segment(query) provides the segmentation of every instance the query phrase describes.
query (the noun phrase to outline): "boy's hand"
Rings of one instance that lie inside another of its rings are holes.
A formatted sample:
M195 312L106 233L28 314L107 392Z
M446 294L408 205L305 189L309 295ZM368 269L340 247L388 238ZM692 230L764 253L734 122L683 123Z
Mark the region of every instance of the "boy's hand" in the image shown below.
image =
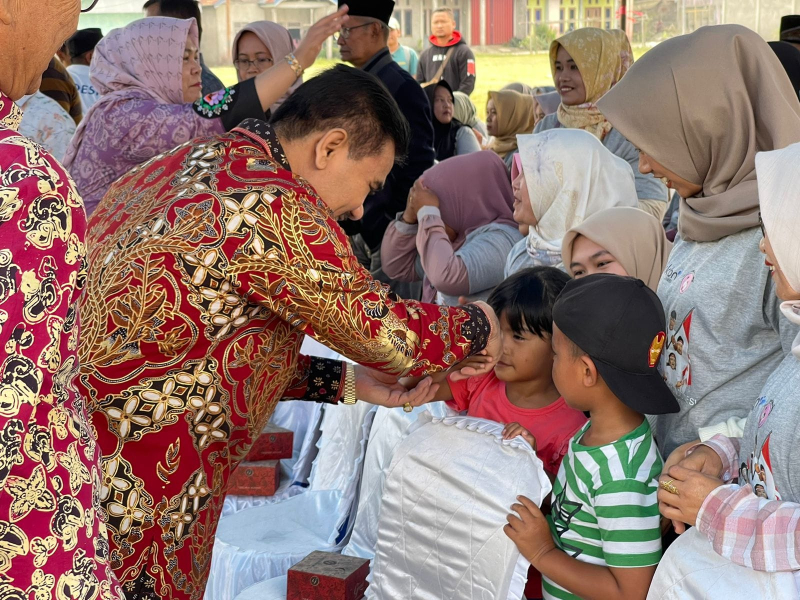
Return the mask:
M507 518L509 524L504 527L505 532L516 545L522 554L534 567L543 556L556 549L549 525L544 515L536 504L524 496L518 496L519 503L512 505L511 510L517 514L509 514Z
M514 422L506 425L503 431L503 439L509 440L514 438L520 436L531 445L534 450L537 450L536 439L529 431L518 423Z

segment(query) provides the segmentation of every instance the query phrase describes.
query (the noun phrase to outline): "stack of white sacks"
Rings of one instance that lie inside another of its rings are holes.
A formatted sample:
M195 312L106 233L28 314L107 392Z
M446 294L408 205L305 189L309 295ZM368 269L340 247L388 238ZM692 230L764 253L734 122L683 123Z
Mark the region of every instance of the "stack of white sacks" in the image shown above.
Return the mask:
M502 424L455 415L442 403L434 403L405 414L401 409L373 408L361 401L354 406L323 406L318 434L313 424L301 435L295 428L294 482L302 481L302 467L317 450L307 488L295 485L280 491L277 499L242 500L228 498L218 530L206 600L285 600L287 570L314 550L332 551L372 560L368 598L484 598L516 600L522 597L528 566L503 531L509 509L519 495L526 495L540 504L550 491L550 484L534 451L521 439L502 441ZM305 407L283 413L276 424L290 429L297 426ZM333 353L319 345L304 346L304 352L325 357ZM436 548L463 548L463 552L444 554ZM316 439L316 445L310 449L307 441Z

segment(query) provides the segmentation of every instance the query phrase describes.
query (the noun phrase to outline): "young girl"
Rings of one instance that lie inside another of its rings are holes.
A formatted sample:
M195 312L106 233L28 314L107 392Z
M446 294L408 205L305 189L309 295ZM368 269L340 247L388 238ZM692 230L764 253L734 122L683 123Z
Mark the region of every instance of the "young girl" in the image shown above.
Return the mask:
M444 373L433 377L441 384L434 400L448 400L451 407L459 411L467 411L467 415L505 423L504 436L508 439L521 435L535 448L549 476L555 477L572 435L587 421L584 414L567 406L554 385L551 374L553 359L551 346L552 326L552 305L570 278L564 273L552 267L537 267L521 271L498 285L487 300L500 319L503 336L503 352L494 370L485 375L455 382Z

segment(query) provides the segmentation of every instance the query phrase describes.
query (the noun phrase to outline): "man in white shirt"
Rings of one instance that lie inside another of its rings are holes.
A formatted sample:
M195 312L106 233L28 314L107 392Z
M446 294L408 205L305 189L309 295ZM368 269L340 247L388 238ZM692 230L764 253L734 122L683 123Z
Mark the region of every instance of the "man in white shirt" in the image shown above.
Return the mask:
M77 31L66 43L67 52L70 58L70 65L66 68L77 86L83 105L83 115L96 103L100 96L93 86L90 80L90 63L96 46L103 37L101 30L97 28L92 28Z

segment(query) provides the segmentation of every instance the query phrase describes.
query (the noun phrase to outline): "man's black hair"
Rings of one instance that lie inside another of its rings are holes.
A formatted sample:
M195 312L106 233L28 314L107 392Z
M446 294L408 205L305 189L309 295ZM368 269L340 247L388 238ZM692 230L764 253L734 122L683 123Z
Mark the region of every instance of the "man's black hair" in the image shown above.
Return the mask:
M672 319L676 319L677 318L677 314L675 310L672 310L670 314L670 316Z
M150 6L157 3L159 4L159 15L165 17L170 17L184 20L194 18L197 22L199 38L202 39L202 10L197 0L149 0L144 6L145 10Z
M685 340L680 336L679 336L676 341L680 341L681 343L685 343Z
M551 339L553 331L553 323L552 310L557 298L570 279L566 273L553 267L534 267L519 271L498 285L492 292L487 301L498 317L504 314L514 334L521 334L528 331L543 339Z
M160 2L160 0L146 0L146 1L143 6L143 10L145 11L150 7Z
M349 156L356 160L379 154L387 141L394 142L396 163L402 162L407 156L410 139L409 125L394 99L383 84L375 77L361 70L344 65L338 65L306 81L275 112L270 121L281 139L292 140L303 138L316 131L341 128L347 131L349 136Z
M677 361L677 357L675 353L673 352L672 351L669 355L668 359L673 358Z

